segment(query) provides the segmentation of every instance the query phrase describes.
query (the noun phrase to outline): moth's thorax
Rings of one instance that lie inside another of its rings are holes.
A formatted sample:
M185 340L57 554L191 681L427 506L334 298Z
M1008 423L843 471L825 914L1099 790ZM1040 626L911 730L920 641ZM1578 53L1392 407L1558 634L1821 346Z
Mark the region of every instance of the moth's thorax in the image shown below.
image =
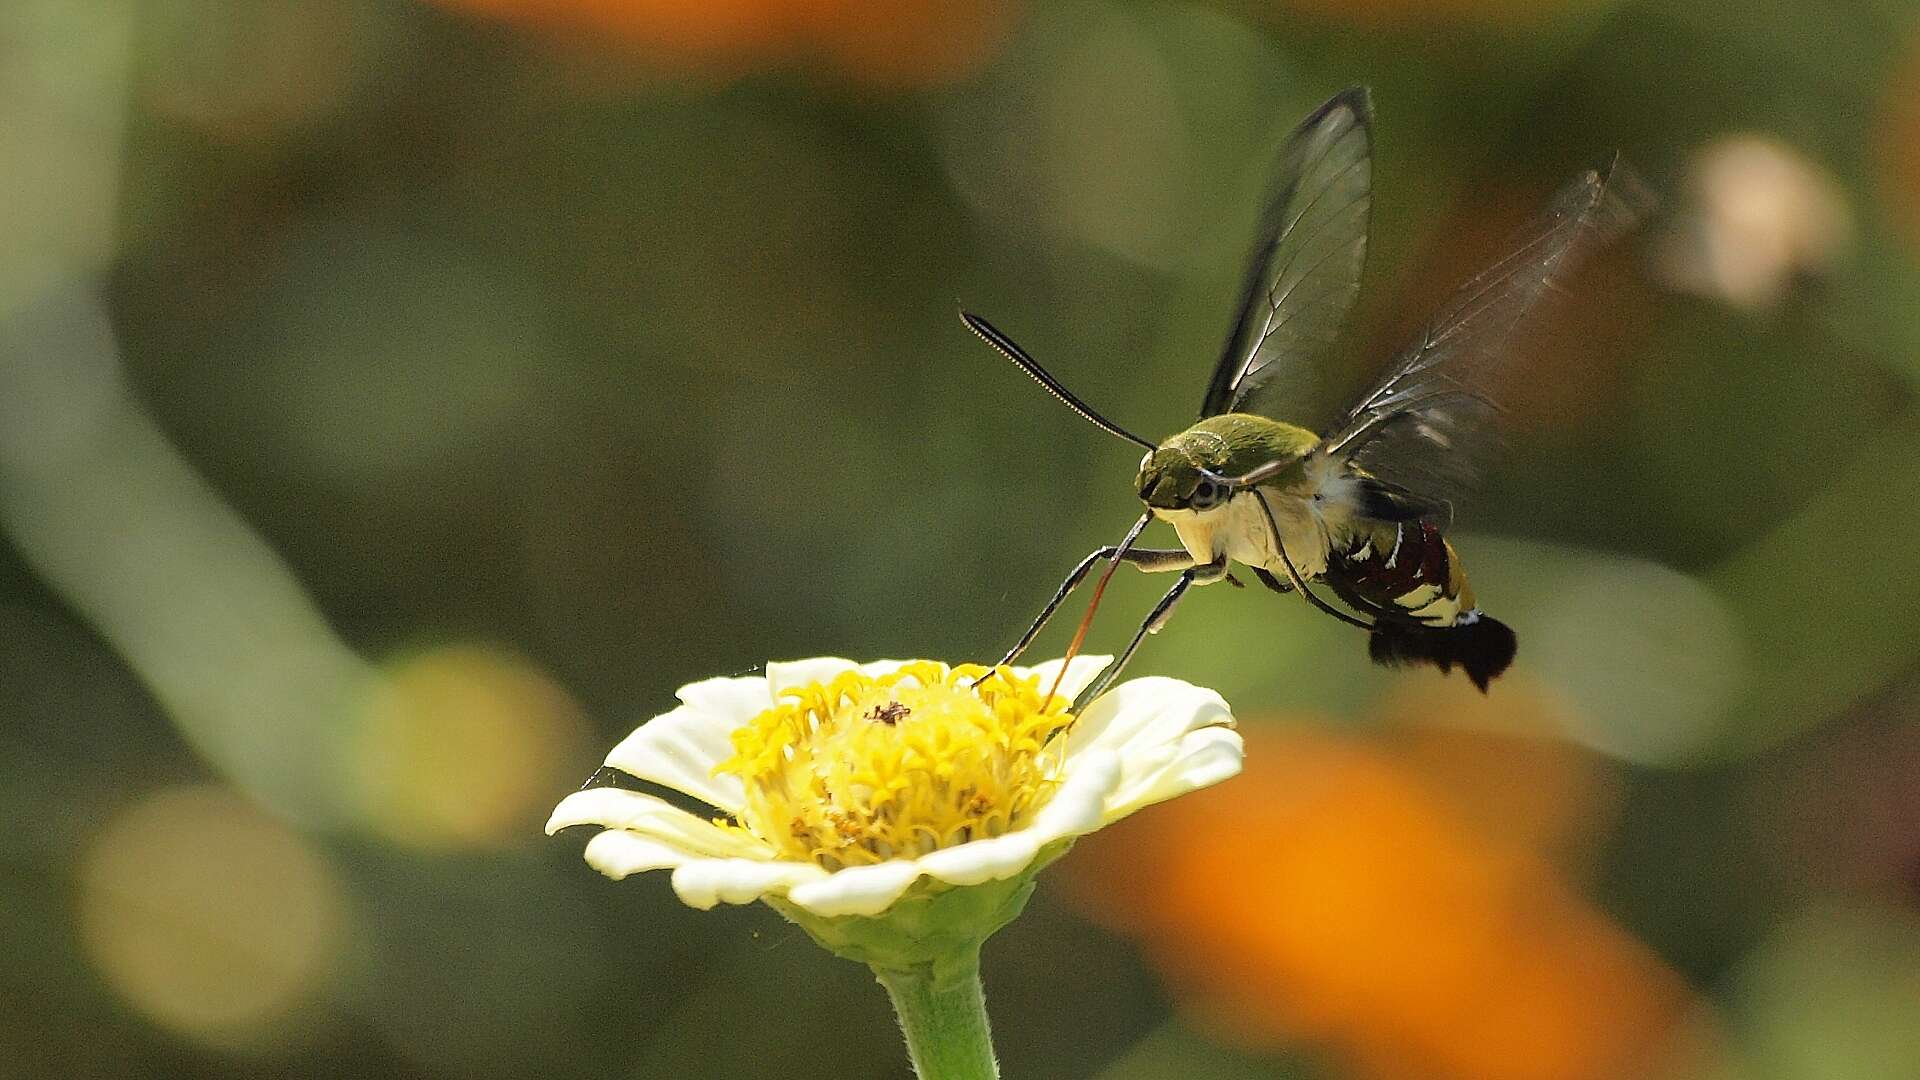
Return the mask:
M1207 473L1228 477L1241 475L1272 462L1299 459L1317 444L1317 436L1303 428L1251 414L1230 413L1207 418L1165 440L1142 459L1135 489L1146 504L1155 510L1185 510ZM1277 487L1295 486L1287 473L1271 481Z
M1152 507L1155 516L1172 525L1189 555L1199 563L1211 563L1223 556L1234 562L1263 568L1284 578L1286 569L1274 541L1275 530L1283 538L1287 556L1302 575L1312 580L1324 572L1331 551L1346 538L1358 520L1358 483L1339 460L1310 454L1296 470L1288 470L1255 491L1242 491L1226 504L1206 510Z
M1318 437L1307 429L1254 414L1228 413L1207 418L1163 442L1163 447L1177 447L1213 471L1226 475L1241 474L1272 461L1301 457L1318 443Z

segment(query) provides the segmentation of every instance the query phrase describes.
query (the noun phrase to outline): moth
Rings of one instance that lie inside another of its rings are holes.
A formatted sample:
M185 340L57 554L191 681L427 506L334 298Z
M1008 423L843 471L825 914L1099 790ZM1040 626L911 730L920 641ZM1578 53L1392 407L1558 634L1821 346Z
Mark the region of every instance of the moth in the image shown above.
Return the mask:
M1358 295L1368 242L1372 199L1372 108L1367 90L1356 86L1334 96L1302 122L1283 143L1245 274L1238 313L1202 397L1197 423L1157 443L1131 433L1089 406L988 321L963 310L965 325L1084 419L1145 450L1134 484L1145 511L1120 544L1095 550L1076 566L1002 663L1017 659L1076 587L1102 562L1179 575L1119 656L1080 696L1082 706L1112 682L1148 634L1159 630L1188 588L1229 579L1236 562L1276 592L1296 594L1321 612L1366 631L1374 663L1459 668L1482 691L1511 664L1518 646L1514 630L1481 609L1459 554L1445 536L1453 518L1450 495L1479 469L1497 411L1487 387L1514 358L1516 338L1586 257L1636 225L1645 191L1617 161L1572 179L1513 241L1507 255L1459 288L1409 344L1388 359L1364 393L1319 422L1304 415L1304 387L1336 360L1344 323ZM1171 524L1181 546L1161 549L1133 546L1154 519ZM1076 651L1098 602L1098 590L1071 651Z

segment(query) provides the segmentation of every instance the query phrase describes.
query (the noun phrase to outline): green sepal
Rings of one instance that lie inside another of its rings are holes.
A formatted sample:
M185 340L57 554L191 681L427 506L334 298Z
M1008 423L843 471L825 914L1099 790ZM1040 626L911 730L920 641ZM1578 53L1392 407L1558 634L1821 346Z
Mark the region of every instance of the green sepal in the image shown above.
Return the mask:
M1036 886L1038 872L1073 846L1070 838L1044 846L1032 863L1013 877L961 887L923 878L880 916L822 916L805 910L782 897L765 896L765 902L808 933L818 944L839 956L868 965L877 972L930 971L936 985L973 977L978 951L986 939L1021 913Z

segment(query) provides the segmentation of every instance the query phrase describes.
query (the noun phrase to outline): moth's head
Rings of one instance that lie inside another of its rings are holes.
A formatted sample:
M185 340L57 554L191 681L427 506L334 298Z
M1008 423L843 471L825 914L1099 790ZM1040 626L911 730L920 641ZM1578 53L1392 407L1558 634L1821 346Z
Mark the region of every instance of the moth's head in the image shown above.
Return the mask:
M1224 494L1208 473L1226 461L1227 448L1223 439L1211 433L1188 430L1169 439L1143 457L1136 480L1136 488L1142 501L1152 509L1205 511L1216 507Z

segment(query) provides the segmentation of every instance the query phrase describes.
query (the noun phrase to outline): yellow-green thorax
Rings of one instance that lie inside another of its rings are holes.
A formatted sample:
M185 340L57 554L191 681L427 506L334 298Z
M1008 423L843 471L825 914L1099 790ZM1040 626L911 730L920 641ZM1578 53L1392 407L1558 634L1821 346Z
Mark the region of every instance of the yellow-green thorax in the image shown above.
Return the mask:
M1273 461L1293 459L1296 469L1319 440L1313 431L1253 414L1229 413L1207 418L1170 437L1142 459L1136 489L1148 507L1165 510L1189 509L1202 480L1202 469L1219 476L1237 476ZM1269 481L1274 486L1289 487L1290 469Z

